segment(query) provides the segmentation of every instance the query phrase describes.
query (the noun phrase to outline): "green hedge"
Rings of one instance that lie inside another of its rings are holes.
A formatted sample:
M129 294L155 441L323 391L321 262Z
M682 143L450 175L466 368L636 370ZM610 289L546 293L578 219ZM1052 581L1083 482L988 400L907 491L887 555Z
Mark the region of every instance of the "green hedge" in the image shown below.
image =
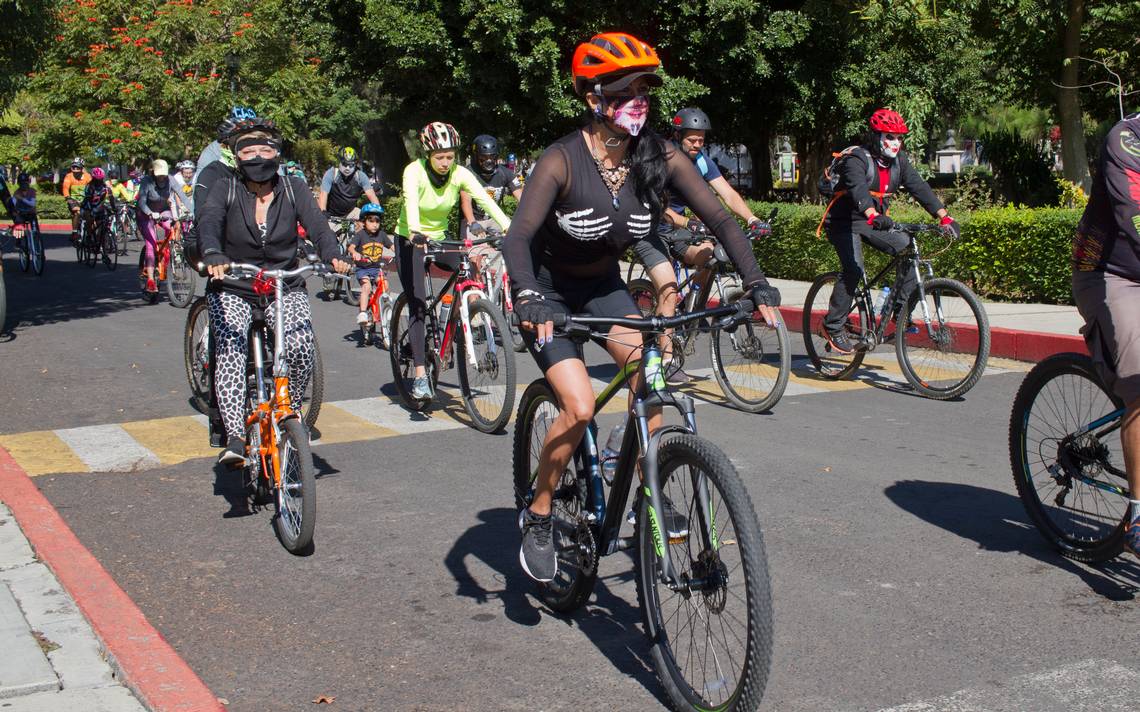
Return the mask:
M49 183L47 190L41 189L37 186L36 204L38 217L42 219L66 219L70 218L70 213L66 204L65 198L60 194L52 191L52 187Z
M1006 207L954 214L962 228L962 238L950 244L939 234L925 235L919 240L924 255L930 258L936 275L958 279L970 285L979 295L991 299L1037 303L1071 303L1070 268L1071 238L1082 211L1073 209L1045 208L1031 209ZM758 203L750 202L755 214L766 217L773 208L779 207L772 237L756 244L757 257L766 274L777 278L810 280L820 273L838 269L838 259L826 237L816 238L815 231L823 212L823 206ZM905 222L930 222L930 217L920 209L905 207L891 211L894 219ZM864 248L868 272L875 273L886 264L886 257L876 250Z
M1071 238L1082 211L1076 209L1042 208L1033 209L1005 207L953 213L962 228L962 238L950 244L939 234L925 235L919 239L924 255L932 260L935 275L960 279L986 299L1023 302L1071 304L1070 267ZM825 237L816 238L815 232L824 210L822 205L749 202L754 214L765 217L778 208L772 237L755 243L757 258L764 271L771 277L809 281L822 272L837 270L839 266L835 251ZM897 205L891 216L902 222L930 222L932 218L920 208L910 205ZM384 228L390 232L394 230L402 202L400 197L385 199ZM886 265L886 256L874 249L864 248L868 273L873 274ZM513 214L516 202L508 196L504 201L505 212Z

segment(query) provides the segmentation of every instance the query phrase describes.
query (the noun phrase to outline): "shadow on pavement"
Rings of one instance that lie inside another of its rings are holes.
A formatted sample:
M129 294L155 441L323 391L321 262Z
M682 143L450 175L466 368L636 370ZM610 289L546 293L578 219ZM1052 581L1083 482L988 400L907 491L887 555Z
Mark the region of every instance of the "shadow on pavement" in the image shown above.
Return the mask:
M130 255L121 258L117 270L109 271L100 263L93 268L80 265L74 260L74 250L68 246L68 237L60 235L47 235L45 241L47 248L44 274L38 278L32 272L20 273L17 265L14 270L5 269L8 303L8 331L14 333L26 327L89 318L101 317L111 313L148 306L142 301L137 274L137 249L133 243Z
M1081 578L1093 593L1113 601L1133 601L1140 592L1140 564L1126 554L1094 568L1066 559L1049 547L1029 521L1019 497L1004 492L956 483L903 480L892 485L883 492L893 503L917 517L963 538L977 542L980 548L990 551L1020 553Z
M443 561L457 583L456 595L472 599L480 605L496 600L501 600L506 618L520 625L533 626L540 622L542 611L531 601L536 587L524 573L518 560L519 534L516 509L498 508L480 511L480 523L470 528L458 538ZM599 577L592 599L578 611L565 615L547 611L548 616L580 629L612 663L618 671L636 680L664 705L668 704L649 657L647 640L641 627L641 611L611 590L610 585L628 584L634 576L632 567L615 576ZM470 573L465 560L470 556L477 558L496 572L495 580L504 584L500 590L485 589Z
M224 498L230 509L222 514L222 518L231 518L249 516L253 514L249 501L249 497L243 482L243 472L239 469L231 469L225 465L214 463L214 481L213 494Z

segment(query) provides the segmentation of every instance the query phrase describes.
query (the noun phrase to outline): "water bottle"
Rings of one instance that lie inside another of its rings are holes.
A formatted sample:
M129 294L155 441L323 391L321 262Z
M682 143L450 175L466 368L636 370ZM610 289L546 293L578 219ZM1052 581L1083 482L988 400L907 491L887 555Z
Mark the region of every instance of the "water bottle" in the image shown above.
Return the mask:
M620 451L627 423L625 419L612 429L601 455L601 467L603 477L607 484L612 484L616 471Z
M885 309L889 308L891 291L890 287L883 287L881 294L880 299L875 309L875 314L885 314Z
M453 294L444 294L440 301L440 307L439 316L440 324L445 326L448 322L453 300Z

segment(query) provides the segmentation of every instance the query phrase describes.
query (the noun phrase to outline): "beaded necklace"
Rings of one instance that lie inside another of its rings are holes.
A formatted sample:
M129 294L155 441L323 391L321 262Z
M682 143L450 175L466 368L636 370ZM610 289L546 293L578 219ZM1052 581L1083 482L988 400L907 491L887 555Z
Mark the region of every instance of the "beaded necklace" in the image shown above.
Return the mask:
M617 196L628 177L630 169L630 160L628 153L617 166L610 168L605 167L603 159L596 155L593 145L594 132L590 132L591 140L589 144L590 154L601 177L611 195L613 206L615 210L619 209L620 203Z

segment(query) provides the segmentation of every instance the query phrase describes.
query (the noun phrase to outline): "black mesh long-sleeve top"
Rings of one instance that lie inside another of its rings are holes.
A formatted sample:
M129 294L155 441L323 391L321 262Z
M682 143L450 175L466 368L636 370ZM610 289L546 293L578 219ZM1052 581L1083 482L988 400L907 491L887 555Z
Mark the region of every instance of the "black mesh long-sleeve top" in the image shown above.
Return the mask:
M612 268L633 242L642 239L655 239L659 215L654 215L648 206L636 198L632 174L617 193L616 205L594 162L581 130L577 130L553 143L540 158L526 186L502 247L514 291L539 290L535 275L537 265L582 278L599 276ZM748 287L767 282L738 223L732 218L709 189L690 159L668 142L663 142L667 168L666 189L679 195L720 241Z

